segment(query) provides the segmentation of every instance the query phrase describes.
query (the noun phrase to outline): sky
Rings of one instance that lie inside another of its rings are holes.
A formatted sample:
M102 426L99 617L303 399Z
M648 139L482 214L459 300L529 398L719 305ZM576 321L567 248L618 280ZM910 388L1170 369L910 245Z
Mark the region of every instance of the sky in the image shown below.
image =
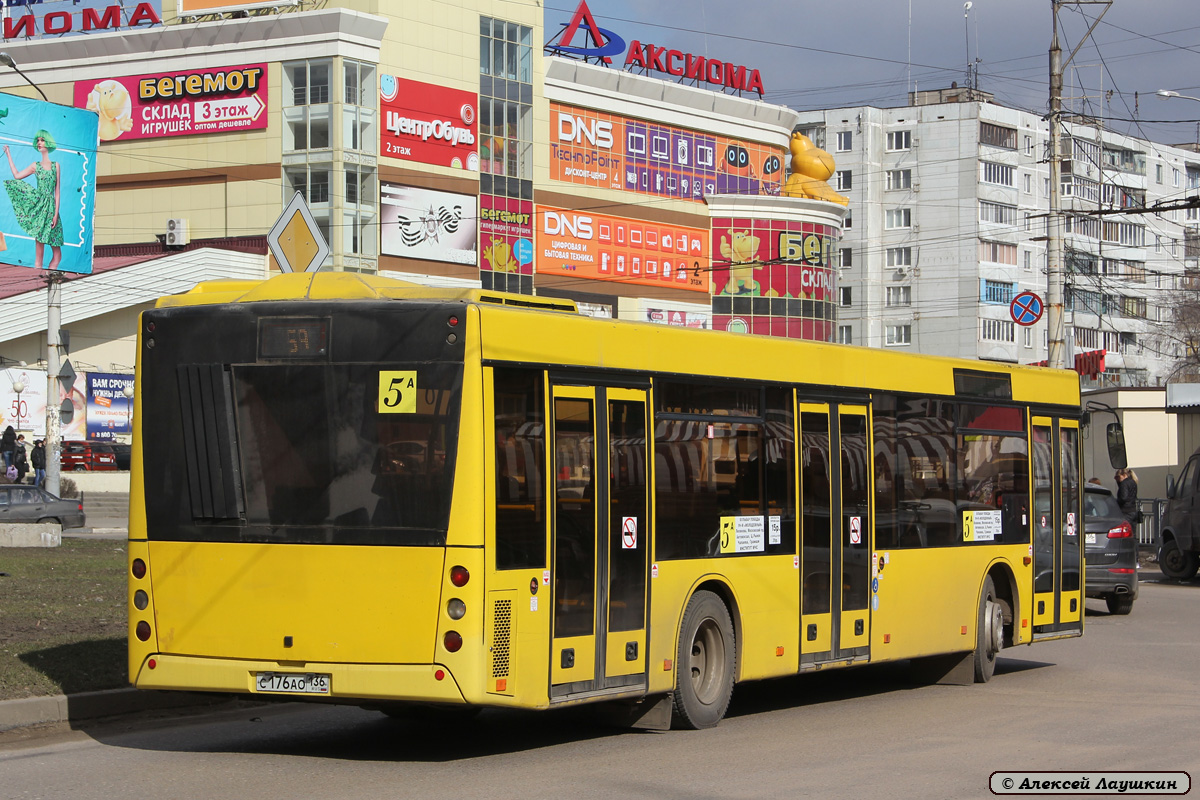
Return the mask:
M721 59L760 70L765 90L763 100L805 110L861 105L904 106L908 89L948 88L953 81L966 85L968 61L977 65L978 87L994 94L997 103L1044 114L1048 111L1048 54L1052 33L1052 0L973 0L967 10L961 0L847 0L819 4L800 0L588 0L598 25L625 38ZM1160 88L1200 97L1200 3L1195 0L1115 0L1064 72L1064 108L1103 119L1108 128L1165 144L1200 143L1200 101L1156 96ZM1059 33L1064 62L1105 6L1095 2L1059 9ZM579 0L545 0L546 38L554 40L573 14Z

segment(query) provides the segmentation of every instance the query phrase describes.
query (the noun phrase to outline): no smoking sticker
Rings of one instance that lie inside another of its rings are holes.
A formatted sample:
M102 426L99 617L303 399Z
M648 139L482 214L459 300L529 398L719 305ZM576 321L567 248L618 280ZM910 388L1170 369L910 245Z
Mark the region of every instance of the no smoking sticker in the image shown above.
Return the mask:
M621 539L622 549L636 549L637 545L637 517L622 517L622 530Z

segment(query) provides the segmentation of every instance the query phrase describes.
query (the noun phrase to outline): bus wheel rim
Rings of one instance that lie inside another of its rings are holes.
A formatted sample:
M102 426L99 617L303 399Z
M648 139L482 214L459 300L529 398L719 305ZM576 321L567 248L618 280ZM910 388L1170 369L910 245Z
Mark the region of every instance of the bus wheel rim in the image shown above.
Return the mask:
M722 683L720 679L724 661L724 651L725 645L718 626L715 620L709 618L702 621L693 639L689 668L693 689L698 700L705 704L711 704L717 699Z

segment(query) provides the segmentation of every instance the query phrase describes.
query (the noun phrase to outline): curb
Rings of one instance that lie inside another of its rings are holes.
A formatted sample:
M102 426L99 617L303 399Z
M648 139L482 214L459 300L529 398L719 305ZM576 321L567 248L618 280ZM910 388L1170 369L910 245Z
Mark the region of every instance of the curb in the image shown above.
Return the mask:
M76 723L150 710L164 710L191 707L205 707L226 703L231 699L229 695L172 691L139 690L130 688L85 692L69 695L56 695L0 701L0 731L49 723Z

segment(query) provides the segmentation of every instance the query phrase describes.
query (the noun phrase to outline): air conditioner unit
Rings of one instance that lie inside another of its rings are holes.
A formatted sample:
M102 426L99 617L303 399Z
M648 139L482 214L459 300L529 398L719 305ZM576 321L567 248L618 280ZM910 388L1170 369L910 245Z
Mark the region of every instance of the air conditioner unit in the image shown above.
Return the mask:
M920 180L913 180L911 184L911 188L913 192L918 192L920 188L921 184Z
M918 223L913 223L911 226L911 231L914 233L918 233L920 229L920 227Z
M165 244L170 247L186 246L189 242L188 224L186 219L180 218L171 218L167 223Z

